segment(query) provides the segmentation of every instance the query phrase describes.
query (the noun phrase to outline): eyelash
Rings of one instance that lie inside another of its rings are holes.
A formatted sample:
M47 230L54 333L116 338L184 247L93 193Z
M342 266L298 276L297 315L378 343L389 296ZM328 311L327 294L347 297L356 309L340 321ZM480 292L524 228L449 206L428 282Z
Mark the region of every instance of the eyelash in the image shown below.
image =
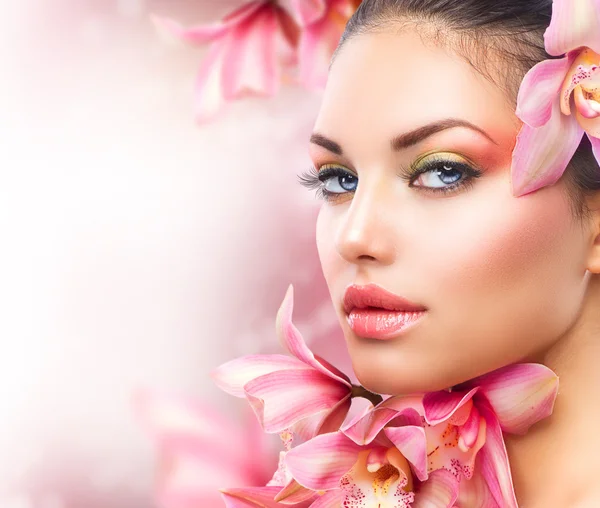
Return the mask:
M437 157L425 162L420 168L408 167L401 168L400 177L405 181L409 182L409 186L419 189L424 192L439 193L448 194L453 193L462 188L467 189L472 187L474 180L482 175L482 171L478 170L467 164L441 157ZM323 199L327 201L333 201L346 194L354 191L349 191L345 193L337 193L331 192L325 189L325 185L328 180L337 177L349 176L357 178L354 174L340 167L327 165L326 169L320 170L314 166L307 171L299 175L300 184L309 189L316 190L316 195L318 199ZM420 175L436 170L441 163L451 165L456 170L460 171L463 176L459 182L454 184L438 188L415 186L412 185Z

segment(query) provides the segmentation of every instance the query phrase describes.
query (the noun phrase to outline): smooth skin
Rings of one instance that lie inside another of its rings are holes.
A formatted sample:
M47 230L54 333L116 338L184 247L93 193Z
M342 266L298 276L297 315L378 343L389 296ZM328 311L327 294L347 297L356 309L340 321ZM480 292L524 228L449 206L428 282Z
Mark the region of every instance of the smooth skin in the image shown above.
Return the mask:
M590 447L600 451L600 434L593 433L600 416L600 404L596 402L600 378L600 211L583 220L574 216L564 180L519 198L512 195L510 174L511 156L521 124L509 96L451 50L425 41L414 28L356 35L344 44L334 60L309 151L316 168L340 167L350 175L350 179L331 178L325 186L336 193L322 204L317 223L317 244L323 271L347 344L357 377L364 386L379 393L400 394L443 389L514 362L535 361L546 364L560 376L560 392L553 417L531 429L527 437L507 440L519 505L528 508L575 506L575 493L582 493L581 503L600 465L599 454L589 454ZM357 337L348 326L342 304L347 285L373 283L428 308L425 317L415 326L394 339L383 341ZM456 126L439 131L414 144L401 143L398 137L425 125L450 119L468 122L474 127ZM440 164L447 173L428 172L408 181L406 174L411 167L418 168L434 156L451 162ZM468 164L482 174L471 180L455 163ZM458 183L467 182L444 193L438 189ZM600 209L600 198L589 205Z

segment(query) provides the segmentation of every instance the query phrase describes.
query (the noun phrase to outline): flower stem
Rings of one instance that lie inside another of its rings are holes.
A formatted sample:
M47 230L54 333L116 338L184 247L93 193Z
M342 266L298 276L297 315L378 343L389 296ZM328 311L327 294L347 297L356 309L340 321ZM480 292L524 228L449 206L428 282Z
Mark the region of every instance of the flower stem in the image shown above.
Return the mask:
M351 397L353 398L357 397L361 397L366 399L373 403L375 406L383 401L382 396L369 391L361 385L352 385L352 392Z

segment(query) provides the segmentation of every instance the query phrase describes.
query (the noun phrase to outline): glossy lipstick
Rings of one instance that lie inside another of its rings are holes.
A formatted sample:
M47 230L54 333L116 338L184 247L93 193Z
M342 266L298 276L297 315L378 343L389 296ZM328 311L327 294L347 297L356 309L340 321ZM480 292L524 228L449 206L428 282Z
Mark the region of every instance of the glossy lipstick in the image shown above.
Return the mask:
M412 302L390 292L375 284L369 284L364 286L352 285L347 288L344 295L343 304L349 326L359 337L384 340L396 337L418 322L425 314L427 309L423 306Z

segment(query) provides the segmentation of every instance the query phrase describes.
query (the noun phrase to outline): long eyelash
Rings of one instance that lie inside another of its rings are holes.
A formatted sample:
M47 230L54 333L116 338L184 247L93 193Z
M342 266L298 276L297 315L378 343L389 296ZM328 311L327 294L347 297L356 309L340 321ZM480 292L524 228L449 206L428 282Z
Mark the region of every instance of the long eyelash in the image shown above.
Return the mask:
M458 162L453 160L441 157L434 157L419 167L411 166L404 166L400 168L400 177L407 181L411 187L415 180L422 174L435 170L440 163L447 163L451 164L457 169L461 171L465 177L455 184L437 188L424 188L420 190L435 193L449 193L455 191L459 188L468 188L472 187L476 179L482 176L483 172L465 163Z
M326 167L320 170L313 166L307 171L298 176L301 185L302 185L309 189L316 189L316 197L327 200L333 200L339 197L340 194L329 191L325 189L325 182L330 179L336 177L342 177L352 174L347 171L339 167L334 166Z
M309 170L304 172L298 176L299 183L303 186L310 190L316 190L316 195L317 199L325 197L324 193L323 182L321 181L318 169L313 165Z

